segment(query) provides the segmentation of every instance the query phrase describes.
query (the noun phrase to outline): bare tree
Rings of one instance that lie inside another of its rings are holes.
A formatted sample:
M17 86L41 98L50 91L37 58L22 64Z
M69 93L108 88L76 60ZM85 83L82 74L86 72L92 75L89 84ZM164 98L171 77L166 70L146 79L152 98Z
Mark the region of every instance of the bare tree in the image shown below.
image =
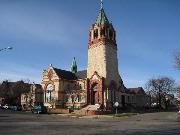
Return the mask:
M180 52L179 52L175 54L175 64L176 68L180 70Z
M177 105L180 109L180 86L178 86L176 87L177 99Z
M167 105L166 102L165 102L166 100L166 95L170 93L174 93L175 91L175 80L168 77L161 77L157 78L153 78L148 81L146 85L147 86L147 90L156 98L157 103L159 106L159 108L162 108L162 101L164 101L165 103L165 105Z
M177 95L177 96L180 100L180 87L179 85L176 89Z

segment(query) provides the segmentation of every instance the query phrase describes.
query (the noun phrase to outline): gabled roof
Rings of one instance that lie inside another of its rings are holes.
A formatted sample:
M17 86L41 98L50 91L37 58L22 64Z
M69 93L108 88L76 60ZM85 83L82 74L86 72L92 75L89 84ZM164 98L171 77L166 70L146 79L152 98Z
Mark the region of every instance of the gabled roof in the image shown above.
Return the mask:
M128 93L133 94L145 94L145 92L143 88L141 87L137 87L139 88L128 88Z
M61 78L69 80L76 80L77 78L75 74L69 71L59 69L55 68L53 68L57 75Z
M108 18L107 17L103 8L101 8L98 16L95 23L96 25L100 25L109 24Z
M41 89L43 87L39 84L33 84L35 85L37 89Z
M70 71L63 70L56 68L53 67L54 71L55 71L59 78L70 80L84 79L87 78L87 70L77 71L79 72L74 73Z
M83 79L87 78L87 70L81 70L83 71L79 71L76 73L74 74L76 75L78 79Z

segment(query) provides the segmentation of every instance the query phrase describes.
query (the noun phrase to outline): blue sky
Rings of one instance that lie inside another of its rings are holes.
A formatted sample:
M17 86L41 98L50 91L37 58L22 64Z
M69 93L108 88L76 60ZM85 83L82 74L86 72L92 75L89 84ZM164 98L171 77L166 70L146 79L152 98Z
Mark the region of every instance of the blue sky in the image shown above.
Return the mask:
M14 49L11 51L6 51L0 52L0 80L8 79L12 81L23 79L29 79L37 83L41 82L43 68L46 69L51 63L55 67L63 69L70 70L71 63L74 56L76 57L78 65L78 70L87 69L87 56L88 32L91 25L95 20L98 14L100 7L99 0L0 0L0 49L11 45ZM111 21L116 30L117 34L119 69L120 74L124 82L126 87L133 87L144 86L149 78L161 76L168 76L174 78L178 82L180 82L179 73L174 67L173 53L180 50L180 0L104 0L104 6L107 17Z

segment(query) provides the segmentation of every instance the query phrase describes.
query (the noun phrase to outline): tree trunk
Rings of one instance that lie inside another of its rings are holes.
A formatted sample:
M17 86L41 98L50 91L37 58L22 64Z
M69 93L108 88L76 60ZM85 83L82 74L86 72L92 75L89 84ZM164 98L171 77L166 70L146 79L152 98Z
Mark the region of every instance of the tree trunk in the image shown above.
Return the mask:
M160 90L158 94L159 96L159 109L163 108L162 107L161 102L161 95Z

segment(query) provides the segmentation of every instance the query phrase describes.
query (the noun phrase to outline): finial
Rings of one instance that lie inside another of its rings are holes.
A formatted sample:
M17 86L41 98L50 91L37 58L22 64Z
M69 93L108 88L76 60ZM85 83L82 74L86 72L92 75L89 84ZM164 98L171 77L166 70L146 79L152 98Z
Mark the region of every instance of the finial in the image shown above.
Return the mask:
M52 67L52 64L49 64L50 67Z
M77 66L75 57L74 56L71 67L71 72L76 73L77 71Z
M103 0L99 0L101 1L101 10L103 7Z

